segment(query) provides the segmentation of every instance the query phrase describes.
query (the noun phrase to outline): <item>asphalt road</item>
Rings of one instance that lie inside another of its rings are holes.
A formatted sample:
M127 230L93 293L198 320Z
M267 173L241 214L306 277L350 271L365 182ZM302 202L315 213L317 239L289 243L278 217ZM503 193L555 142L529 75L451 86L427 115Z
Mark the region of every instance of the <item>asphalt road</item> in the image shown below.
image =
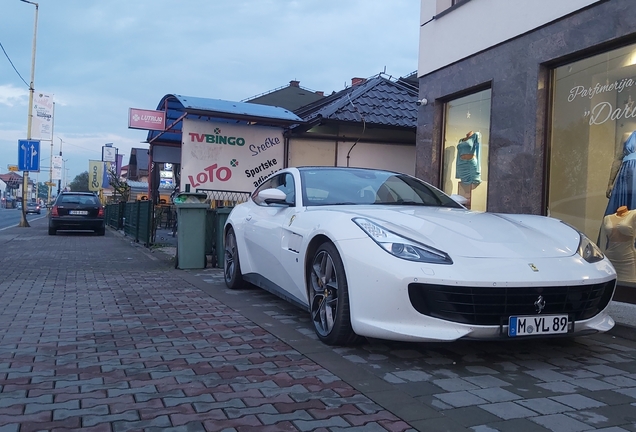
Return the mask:
M11 228L0 231L0 383L0 431L78 430L95 431L342 431L371 432L389 431L518 432L541 431L568 432L595 430L610 432L636 431L636 340L611 333L574 338L534 339L495 342L401 343L376 340L354 347L326 347L316 339L307 313L260 289L227 290L220 269L176 270L168 254L137 245L133 240L109 229L104 237L86 233L62 233L48 237L46 219L35 220L30 228Z
M19 225L21 218L21 210L13 208L10 209L0 208L0 230ZM27 221L31 221L46 217L46 210L39 214L31 214L27 215Z

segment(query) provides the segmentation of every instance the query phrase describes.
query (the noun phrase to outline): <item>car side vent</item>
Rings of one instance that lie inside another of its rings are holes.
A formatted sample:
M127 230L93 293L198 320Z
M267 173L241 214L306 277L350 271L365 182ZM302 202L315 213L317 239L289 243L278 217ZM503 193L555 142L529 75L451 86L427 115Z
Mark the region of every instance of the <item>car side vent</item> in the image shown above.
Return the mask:
M295 233L290 232L288 238L288 242L287 249L293 252L298 253L299 253L301 244L302 244L302 239L303 237Z

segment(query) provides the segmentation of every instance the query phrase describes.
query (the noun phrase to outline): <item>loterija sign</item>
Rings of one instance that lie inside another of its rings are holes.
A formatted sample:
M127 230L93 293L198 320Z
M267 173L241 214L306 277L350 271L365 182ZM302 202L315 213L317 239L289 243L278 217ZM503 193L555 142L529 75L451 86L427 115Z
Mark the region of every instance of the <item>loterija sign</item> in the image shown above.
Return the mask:
M154 130L158 130L162 131L165 130L165 124L166 114L164 111L148 110L132 108L129 108L129 116L128 127L133 129Z

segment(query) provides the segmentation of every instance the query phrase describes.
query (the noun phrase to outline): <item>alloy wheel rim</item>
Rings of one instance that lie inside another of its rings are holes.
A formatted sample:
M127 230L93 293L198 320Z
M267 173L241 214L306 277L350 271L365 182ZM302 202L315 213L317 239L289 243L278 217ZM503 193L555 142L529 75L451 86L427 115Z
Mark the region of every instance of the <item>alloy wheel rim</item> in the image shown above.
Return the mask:
M326 336L330 334L333 329L338 305L338 283L337 276L332 258L326 251L321 251L313 260L311 271L311 286L312 292L311 315L314 326L317 332L322 336Z
M226 241L225 254L225 278L228 282L232 280L234 276L235 269L236 251L236 243L235 238L233 234L229 234Z

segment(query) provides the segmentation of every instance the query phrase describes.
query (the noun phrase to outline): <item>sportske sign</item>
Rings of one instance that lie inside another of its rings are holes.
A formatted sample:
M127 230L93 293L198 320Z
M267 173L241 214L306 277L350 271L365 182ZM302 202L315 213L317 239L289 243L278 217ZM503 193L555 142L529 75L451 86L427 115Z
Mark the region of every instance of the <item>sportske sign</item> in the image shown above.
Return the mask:
M190 190L194 191L198 189L240 192L250 192L264 181L268 175L283 168L284 147L283 145L282 128L209 122L184 119L182 131L181 178L180 190L184 192L186 183L190 185Z
M153 130L157 130L161 131L165 130L165 125L166 115L164 111L148 110L132 108L129 108L129 116L128 127L134 129Z

